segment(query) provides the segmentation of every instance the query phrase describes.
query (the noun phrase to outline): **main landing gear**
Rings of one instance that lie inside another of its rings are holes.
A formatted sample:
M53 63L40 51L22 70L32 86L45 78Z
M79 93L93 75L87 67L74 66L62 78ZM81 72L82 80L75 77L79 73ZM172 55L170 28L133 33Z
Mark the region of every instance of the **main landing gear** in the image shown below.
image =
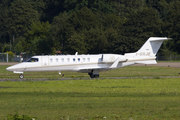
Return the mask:
M19 78L22 79L24 78L24 75L22 74L20 74Z
M92 70L92 71L87 74L92 78L99 78L99 72L97 71Z

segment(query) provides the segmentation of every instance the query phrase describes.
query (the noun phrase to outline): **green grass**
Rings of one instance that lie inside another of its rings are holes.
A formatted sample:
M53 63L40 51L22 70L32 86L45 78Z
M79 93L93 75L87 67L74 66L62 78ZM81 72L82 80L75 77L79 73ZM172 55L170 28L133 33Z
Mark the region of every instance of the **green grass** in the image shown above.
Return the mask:
M129 120L139 120L143 119L152 120L176 120L180 119L179 111L180 111L180 78L160 78L160 76L179 76L179 68L147 66L131 66L100 73L100 74L103 79L82 79L90 76L85 73L69 72L61 72L65 74L65 78L75 78L79 80L56 80L63 77L56 72L30 72L24 74L27 79L26 81L8 81L14 79L18 79L19 75L5 70L6 65L2 65L0 68L0 119L6 119L8 114L13 114L26 115L35 117L39 120L60 120L65 119L76 120L84 120L101 119L114 120L118 119ZM143 76L150 76L154 78L152 79L145 78L129 79L132 77L140 77ZM30 81L36 78L47 78L47 81ZM112 79L109 77L131 77L128 79ZM1 81L2 77L6 81Z
M100 79L86 80L73 80L51 81L38 81L12 82L10 81L0 82L0 118L5 119L8 114L15 114L16 112L20 115L27 115L35 117L40 120L48 120L50 119L55 120L55 119L59 120L67 118L71 120L80 119L106 119L110 120L123 119L127 120L131 119L136 120L144 119L155 120L164 119L162 120L176 119L180 119L179 110L180 112L180 82L178 78L166 78L162 79L106 79L98 80Z
M108 71L100 73L100 77L134 77L151 76L178 76L180 72L179 68L164 67L152 66L130 66L122 68L121 68ZM24 75L25 78L40 78L57 79L62 78L62 76L58 74L58 70L57 72L25 72ZM18 79L19 78L19 74L15 74L12 72L6 71L5 69L9 66L5 65L1 65L0 68L0 78L14 78ZM83 78L88 77L89 79L89 75L87 73L69 72L63 72L61 73L65 75L65 78Z

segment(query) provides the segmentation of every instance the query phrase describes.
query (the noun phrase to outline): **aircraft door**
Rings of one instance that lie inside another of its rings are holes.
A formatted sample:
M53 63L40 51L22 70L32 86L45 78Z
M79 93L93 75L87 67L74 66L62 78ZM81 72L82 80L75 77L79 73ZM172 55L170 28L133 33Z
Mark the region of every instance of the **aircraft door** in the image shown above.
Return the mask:
M43 56L41 57L42 61L42 66L48 66L49 64L49 57L47 56Z

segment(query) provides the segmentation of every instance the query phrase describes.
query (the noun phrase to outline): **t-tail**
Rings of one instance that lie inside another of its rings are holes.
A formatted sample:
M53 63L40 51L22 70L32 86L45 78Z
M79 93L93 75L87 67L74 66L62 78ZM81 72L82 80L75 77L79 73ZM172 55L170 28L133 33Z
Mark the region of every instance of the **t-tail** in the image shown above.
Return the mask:
M129 62L137 60L135 63L150 64L155 64L157 63L155 59L156 59L156 55L164 40L171 40L171 38L161 37L150 37L138 51L134 53L126 53L125 56L129 58L128 60Z

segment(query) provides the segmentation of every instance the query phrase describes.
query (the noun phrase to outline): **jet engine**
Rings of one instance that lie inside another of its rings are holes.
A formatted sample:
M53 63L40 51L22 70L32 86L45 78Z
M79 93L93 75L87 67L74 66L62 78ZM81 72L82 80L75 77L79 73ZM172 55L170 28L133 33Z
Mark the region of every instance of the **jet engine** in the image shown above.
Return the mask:
M120 55L112 54L102 54L102 62L107 63L112 63L116 61L119 57L121 58L119 62L125 62L127 60L124 56Z

